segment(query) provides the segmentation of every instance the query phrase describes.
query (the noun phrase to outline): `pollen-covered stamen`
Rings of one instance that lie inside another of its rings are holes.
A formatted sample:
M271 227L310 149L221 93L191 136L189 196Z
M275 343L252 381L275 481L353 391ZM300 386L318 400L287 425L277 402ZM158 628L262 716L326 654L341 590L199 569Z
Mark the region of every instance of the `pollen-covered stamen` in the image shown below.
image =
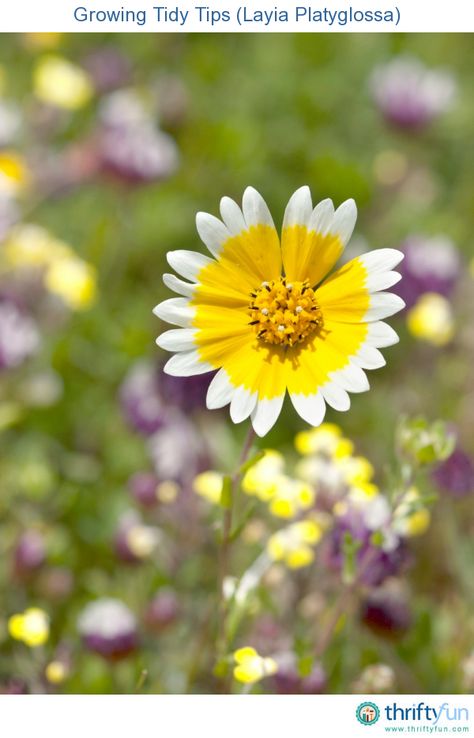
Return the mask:
M307 281L287 283L283 276L276 280L261 283L260 287L252 291L248 312L251 318L249 325L253 326L258 338L268 343L281 345L292 346L304 340L310 335L321 330L323 326L323 316L316 299L315 293Z

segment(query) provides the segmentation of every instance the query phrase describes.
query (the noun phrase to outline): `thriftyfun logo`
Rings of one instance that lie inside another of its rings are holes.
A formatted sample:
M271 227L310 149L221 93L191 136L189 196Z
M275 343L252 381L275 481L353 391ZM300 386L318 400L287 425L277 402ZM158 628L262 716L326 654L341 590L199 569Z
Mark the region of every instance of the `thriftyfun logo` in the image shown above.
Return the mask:
M378 720L380 716L380 711L377 705L371 702L363 702L358 706L356 710L356 714L357 720L361 723L365 725L371 725L375 724Z
M445 702L435 707L421 702L417 705L413 704L411 707L399 706L395 701L393 704L385 706L385 716L387 720L392 722L405 721L419 721L428 722L432 725L436 725L440 722L450 721L461 722L465 723L469 721L469 710L464 707L459 707Z

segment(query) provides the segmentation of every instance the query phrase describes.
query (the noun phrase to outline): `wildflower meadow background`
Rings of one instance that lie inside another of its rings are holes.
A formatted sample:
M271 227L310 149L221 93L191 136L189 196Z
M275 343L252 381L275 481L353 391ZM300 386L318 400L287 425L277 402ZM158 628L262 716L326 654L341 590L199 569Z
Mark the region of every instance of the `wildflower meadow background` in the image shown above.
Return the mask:
M0 37L0 690L6 693L220 693L474 692L474 495L474 182L472 37L467 35L67 35L44 34ZM354 396L347 414L329 410L323 427L311 431L288 405L270 435L253 443L243 467L238 461L248 428L233 425L226 411L205 410L208 375L181 380L161 373L166 355L154 343L164 326L151 312L170 293L162 282L167 250L203 250L193 224L198 210L214 213L224 194L240 201L245 186L254 185L267 200L278 225L290 195L303 184L310 185L314 200L355 198L360 216L344 258L384 246L403 250L402 280L395 288L408 307L390 321L401 341L385 351L387 366L370 375L371 391ZM222 521L229 506L228 485L234 486L222 592Z

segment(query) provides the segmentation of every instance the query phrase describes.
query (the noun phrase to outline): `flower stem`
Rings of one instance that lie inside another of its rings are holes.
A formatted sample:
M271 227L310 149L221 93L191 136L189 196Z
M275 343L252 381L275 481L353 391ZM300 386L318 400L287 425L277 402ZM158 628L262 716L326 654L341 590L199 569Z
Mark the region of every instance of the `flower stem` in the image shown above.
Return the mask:
M354 595L362 582L364 575L372 564L374 556L374 550L369 550L364 558L359 565L359 570L353 581L344 585L334 605L328 622L317 644L314 652L317 659L321 658L329 646L334 633L342 616L351 609L353 595Z
M237 484L241 475L240 469L247 459L255 437L255 433L251 425L250 427L241 451L237 466L231 476L230 499L230 503L223 511L219 557L218 592L219 599L218 614L218 628L216 648L218 660L225 658L227 647L227 630L228 608L225 593L225 581L228 575L229 571L231 547L231 534L233 518L233 514Z

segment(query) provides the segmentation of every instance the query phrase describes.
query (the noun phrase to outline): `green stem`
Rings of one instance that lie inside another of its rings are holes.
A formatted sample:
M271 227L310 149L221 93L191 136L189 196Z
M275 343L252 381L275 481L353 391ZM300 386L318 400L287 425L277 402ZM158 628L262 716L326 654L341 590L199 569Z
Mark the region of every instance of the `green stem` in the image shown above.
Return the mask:
M241 475L241 468L249 454L256 434L251 425L244 442L237 466L231 477L230 494L230 500L223 512L222 529L219 556L218 594L219 598L218 613L218 628L216 648L218 661L225 658L227 651L228 631L227 627L228 613L228 606L225 594L225 581L229 573L231 548L231 534L237 484Z

